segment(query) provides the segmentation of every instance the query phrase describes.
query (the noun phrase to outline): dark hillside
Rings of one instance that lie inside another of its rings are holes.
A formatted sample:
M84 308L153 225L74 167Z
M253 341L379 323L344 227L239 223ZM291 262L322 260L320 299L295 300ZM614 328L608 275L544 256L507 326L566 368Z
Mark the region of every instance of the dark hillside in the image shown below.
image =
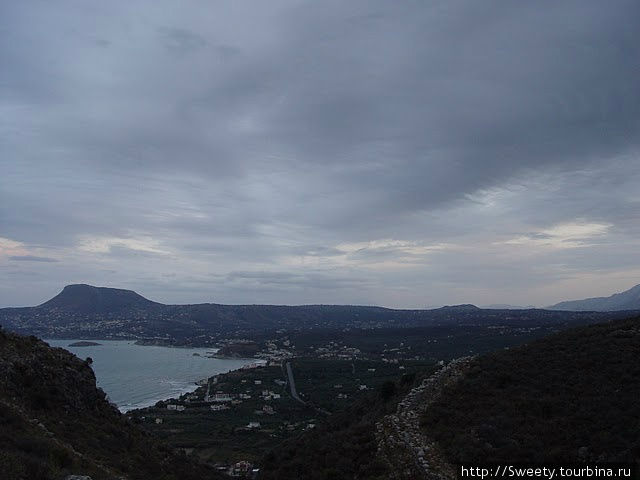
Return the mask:
M133 479L209 479L218 478L209 467L194 463L185 456L176 454L128 422L106 399L102 390L96 388L95 377L88 361L83 361L63 349L53 348L33 337L23 337L0 330L0 475L3 480L23 479L58 480L70 474L89 475L93 480L122 478Z
M389 381L363 399L356 402L342 411L330 416L313 430L302 434L279 445L264 458L260 480L343 480L354 479L385 480L390 478L389 466L377 456L377 444L375 434L376 425L382 418L395 410L398 403L418 382L415 373L401 376L396 382ZM424 375L430 375L436 367L425 370Z
M640 318L636 318L566 331L534 342L528 345L479 357L472 362L470 370L461 380L449 387L427 411L422 420L425 433L439 443L451 463L481 463L488 460L495 462L593 462L638 461L640 455Z

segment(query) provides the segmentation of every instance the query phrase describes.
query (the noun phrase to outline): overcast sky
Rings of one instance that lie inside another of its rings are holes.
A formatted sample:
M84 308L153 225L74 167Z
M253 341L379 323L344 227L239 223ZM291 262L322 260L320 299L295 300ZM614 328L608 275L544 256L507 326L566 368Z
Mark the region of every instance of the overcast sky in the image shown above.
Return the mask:
M340 303L419 307L458 303L548 305L561 300L614 293L640 283L640 28L640 3L635 0L518 1L394 0L284 1L44 1L0 1L0 306L38 305L72 282L133 289L153 300L169 303Z

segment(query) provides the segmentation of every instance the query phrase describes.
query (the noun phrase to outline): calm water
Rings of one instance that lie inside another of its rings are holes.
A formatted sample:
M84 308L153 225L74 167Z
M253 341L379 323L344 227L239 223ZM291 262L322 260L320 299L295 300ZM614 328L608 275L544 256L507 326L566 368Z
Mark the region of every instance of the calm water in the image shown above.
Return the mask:
M93 367L97 380L97 385L107 393L109 400L117 405L121 411L153 405L159 400L175 397L195 389L198 380L239 368L252 362L248 360L218 359L206 358L204 353L215 351L210 348L174 348L151 346L140 346L129 340L116 341L106 340L95 340L100 346L78 347L69 347L70 344L81 340L45 340L52 346L65 348L82 359L90 356L93 360ZM193 356L196 352L201 356Z

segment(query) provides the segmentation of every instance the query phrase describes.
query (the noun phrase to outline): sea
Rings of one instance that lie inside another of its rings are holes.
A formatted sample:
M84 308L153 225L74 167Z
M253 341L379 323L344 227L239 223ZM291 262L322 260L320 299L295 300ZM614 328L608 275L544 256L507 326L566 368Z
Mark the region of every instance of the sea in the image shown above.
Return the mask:
M196 382L206 378L240 368L256 361L248 359L227 359L207 358L217 349L207 348L186 348L136 345L133 340L89 340L101 344L96 346L72 347L68 345L83 340L79 339L64 340L50 339L45 341L54 347L62 347L84 360L89 356L93 360L92 367L96 375L97 385L105 391L110 402L115 403L121 412L153 405L158 401L176 397L197 389Z

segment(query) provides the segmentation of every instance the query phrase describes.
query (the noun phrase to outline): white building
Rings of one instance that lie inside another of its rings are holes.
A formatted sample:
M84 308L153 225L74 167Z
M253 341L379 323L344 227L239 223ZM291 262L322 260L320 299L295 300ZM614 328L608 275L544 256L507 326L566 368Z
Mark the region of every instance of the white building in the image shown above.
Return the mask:
M230 394L224 393L216 393L212 398L211 396L211 401L220 403L221 402L228 402L232 401L232 398Z
M213 411L220 411L229 409L229 407L227 405L223 404L219 405L211 405L210 408Z

